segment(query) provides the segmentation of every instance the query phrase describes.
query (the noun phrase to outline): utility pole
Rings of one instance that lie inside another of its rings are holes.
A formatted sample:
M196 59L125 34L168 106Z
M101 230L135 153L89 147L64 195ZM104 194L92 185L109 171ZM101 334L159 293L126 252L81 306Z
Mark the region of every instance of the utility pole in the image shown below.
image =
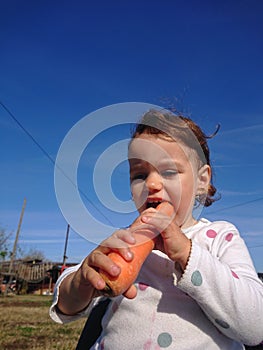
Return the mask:
M63 259L63 263L62 265L64 266L66 262L66 260L68 257L66 255L67 247L68 243L68 239L70 227L69 223L67 226L66 237L64 250Z
M23 204L21 212L17 230L12 252L10 262L8 276L9 274L9 278L7 284L6 283L5 296L7 293L12 280L11 276L13 268L14 260L16 256L17 244L21 226L23 218L26 205L26 197L23 202Z

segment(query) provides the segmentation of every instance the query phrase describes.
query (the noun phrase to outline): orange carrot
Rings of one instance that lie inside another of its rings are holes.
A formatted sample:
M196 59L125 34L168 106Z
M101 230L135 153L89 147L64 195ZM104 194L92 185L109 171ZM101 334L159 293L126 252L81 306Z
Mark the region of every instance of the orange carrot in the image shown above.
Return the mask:
M147 257L153 249L155 244L154 237L155 235L153 230L142 228L138 228L134 234L136 241L136 246L130 246L130 250L132 251L134 257L132 261L128 262L119 254L116 252L111 252L107 255L122 269L120 273L116 278L110 275L104 271L100 271L100 274L106 283L106 287L104 288L102 292L107 295L112 297L123 294L132 284L134 282L138 275L142 265ZM156 209L162 212L167 215L171 216L175 213L171 204L167 202L163 202L158 205ZM140 218L137 218L131 226L131 229L136 229L136 227L142 224Z

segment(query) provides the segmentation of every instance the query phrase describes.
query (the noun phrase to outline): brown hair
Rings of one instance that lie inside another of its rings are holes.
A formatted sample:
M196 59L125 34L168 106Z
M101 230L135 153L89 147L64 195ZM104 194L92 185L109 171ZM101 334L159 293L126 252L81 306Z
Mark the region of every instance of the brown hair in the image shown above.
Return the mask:
M202 165L208 164L211 169L211 179L207 190L203 193L197 196L196 200L201 204L205 206L209 206L219 198L214 198L217 190L213 184L212 177L212 171L210 159L210 151L206 140L212 138L219 131L219 125L213 135L207 136L198 125L189 118L181 115L176 115L166 110L163 112L155 110L150 110L143 115L140 121L136 126L132 134L132 139L133 139L144 133L148 134L161 135L165 138L171 140L178 139L184 143L187 146L196 151Z

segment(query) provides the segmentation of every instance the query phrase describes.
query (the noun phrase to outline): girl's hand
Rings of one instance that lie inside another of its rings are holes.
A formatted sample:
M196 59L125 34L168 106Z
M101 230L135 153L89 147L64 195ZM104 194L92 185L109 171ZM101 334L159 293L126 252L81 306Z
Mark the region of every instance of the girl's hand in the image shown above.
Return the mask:
M128 261L134 259L128 246L134 244L135 240L132 234L127 230L118 230L110 237L104 241L86 257L77 271L70 274L63 280L60 286L60 292L57 306L63 314L73 315L85 309L92 299L102 294L102 291L105 287L105 283L98 272L99 269L102 269L113 276L118 276L120 269L107 255L110 251L116 250L125 259ZM134 298L137 293L135 286L131 286L123 295L129 298Z
M123 257L127 261L132 261L133 256L129 246L135 244L135 240L132 234L129 230L119 230L112 233L114 234L104 241L87 256L74 278L79 287L84 289L92 287L94 288L92 297L98 296L105 287L105 282L98 272L99 269L104 271L113 277L117 277L120 273L120 267L113 262L108 255L110 252L115 251ZM132 286L123 294L128 298L134 298L136 295L136 288Z
M177 224L175 219L171 220L171 217L164 214L160 212L153 208L149 208L141 214L141 221L148 225L152 228L160 232L160 235L156 237L156 243L155 248L163 252L172 260L179 263L183 271L185 269L190 252L191 248L191 241L186 237Z

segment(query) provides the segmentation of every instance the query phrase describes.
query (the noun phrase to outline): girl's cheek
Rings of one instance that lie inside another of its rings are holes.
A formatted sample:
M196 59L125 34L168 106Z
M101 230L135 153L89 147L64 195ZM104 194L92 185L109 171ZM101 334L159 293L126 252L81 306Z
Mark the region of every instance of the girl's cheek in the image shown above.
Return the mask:
M147 193L144 188L143 184L137 184L135 185L131 185L131 192L133 201L134 201L137 208L141 207L147 199Z

